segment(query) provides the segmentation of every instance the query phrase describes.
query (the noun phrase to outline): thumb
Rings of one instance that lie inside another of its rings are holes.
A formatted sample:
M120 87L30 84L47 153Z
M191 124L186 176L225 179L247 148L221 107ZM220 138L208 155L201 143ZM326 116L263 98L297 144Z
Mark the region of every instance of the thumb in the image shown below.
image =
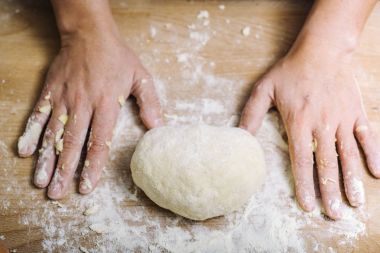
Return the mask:
M259 81L254 88L249 99L248 100L243 110L240 122L239 127L245 129L254 135L256 133L262 122L265 115L272 105L272 83L268 81Z
M160 126L164 125L161 108L160 101L155 89L152 77L148 74L142 74L140 75L136 75L136 79L132 87L131 94L136 98L140 111L140 116L145 126L149 129Z

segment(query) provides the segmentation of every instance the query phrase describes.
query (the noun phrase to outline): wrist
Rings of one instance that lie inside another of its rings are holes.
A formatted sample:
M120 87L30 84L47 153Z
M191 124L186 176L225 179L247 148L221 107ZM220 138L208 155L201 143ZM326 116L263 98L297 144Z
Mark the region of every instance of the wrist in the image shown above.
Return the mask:
M107 0L96 0L86 1L68 0L64 1L58 0L52 0L52 3L56 17L57 25L62 41L65 41L72 37L78 37L78 35L83 35L81 37L96 35L102 35L118 34L116 25L113 19L111 11Z
M358 46L359 42L359 32L355 31L350 31L347 29L332 29L324 28L320 29L320 27L314 28L310 28L307 26L305 26L300 33L297 38L294 44L294 47L307 47L309 44L311 48L315 48L317 50L321 49L326 50L330 53L341 55L352 55Z
M337 38L334 36L331 37L313 33L300 33L287 55L301 54L300 53L312 59L321 59L321 57L333 60L333 61L351 59L354 52L358 44L357 36L348 36L345 38L341 37Z

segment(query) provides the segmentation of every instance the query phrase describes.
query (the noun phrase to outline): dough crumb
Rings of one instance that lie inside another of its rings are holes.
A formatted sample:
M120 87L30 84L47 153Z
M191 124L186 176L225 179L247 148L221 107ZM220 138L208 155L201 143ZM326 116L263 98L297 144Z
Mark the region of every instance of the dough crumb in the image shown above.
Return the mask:
M250 27L246 26L241 30L242 35L246 37L250 35Z
M220 5L218 6L220 10L225 10L225 5Z
M361 125L359 126L354 130L359 133L361 132L364 132L368 130L368 126L364 125Z
M317 140L315 139L313 139L312 144L312 151L315 152L316 152L318 145Z
M121 107L123 107L126 103L124 96L120 95L118 98L118 101Z
M45 94L44 100L49 100L51 98L51 94L50 90L47 94L46 96Z
M90 161L89 160L85 160L84 165L85 167L89 167L90 165Z
M55 145L56 150L56 154L59 155L63 150L63 138L59 140Z
M66 124L68 120L68 115L67 114L63 114L59 116L58 120L64 125L66 125Z
M62 138L64 131L65 130L62 129L58 130L55 136L55 144L56 154L59 155L59 153L63 151L63 138Z
M98 205L93 205L92 207L88 208L84 211L83 215L88 216L95 214L99 211L100 206Z
M111 141L106 141L105 143L108 148L110 149L112 144Z
M45 114L49 114L51 110L51 106L49 105L44 105L46 106L42 106L38 108L38 111Z
M57 142L62 138L64 131L65 130L61 129L57 131L55 138L55 142Z

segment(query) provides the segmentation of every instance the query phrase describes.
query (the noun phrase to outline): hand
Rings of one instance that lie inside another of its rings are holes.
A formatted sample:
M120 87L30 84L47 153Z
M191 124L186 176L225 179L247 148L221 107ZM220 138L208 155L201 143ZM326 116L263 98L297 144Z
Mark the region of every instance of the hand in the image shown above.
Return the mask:
M356 138L364 150L368 167L375 177L380 177L380 156L375 136L369 125L362 103L360 92L353 73L353 68L351 64L351 53L347 52L338 53L337 49L330 45L315 41L306 45L298 46L274 66L255 86L242 114L240 126L254 134L258 129L267 110L272 106L277 107L285 126L288 137L292 170L294 176L297 200L302 208L307 211L313 210L315 206L315 196L313 176L313 152L315 152L319 184L324 208L327 215L334 219L339 219L341 215L341 196L339 186L339 176L338 157L341 161L346 196L352 206L358 206L365 202L365 198L361 174L362 167Z
M81 176L79 189L80 193L85 194L90 192L96 187L103 169L106 164L114 126L121 106L130 94L134 95L140 108L140 117L147 128L157 127L163 124L161 116L159 100L155 92L152 79L133 52L124 44L119 36L105 31L99 32L92 31L88 33L82 32L62 37L62 48L52 64L48 73L44 89L28 121L24 134L20 137L18 145L19 155L23 157L32 155L35 150L45 125L46 127L35 172L34 182L37 187L44 188L49 185L48 196L52 199L60 199L64 196L77 168L82 148L85 143L87 133L90 132L87 144L87 156Z

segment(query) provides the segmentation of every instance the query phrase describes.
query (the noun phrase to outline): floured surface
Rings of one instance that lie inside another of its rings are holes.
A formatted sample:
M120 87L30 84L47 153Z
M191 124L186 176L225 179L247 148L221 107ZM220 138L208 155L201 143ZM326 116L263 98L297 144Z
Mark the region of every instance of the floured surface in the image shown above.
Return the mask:
M20 159L15 156L15 146L43 79L43 71L55 53L57 39L52 31L51 15L46 17L49 9L28 7L16 1L7 3L9 8L1 9L0 50L4 54L0 63L0 240L20 252L42 251L51 252L113 252L117 251L168 252L243 252L247 251L268 252L314 252L376 251L380 247L375 243L380 241L378 195L379 183L369 177L365 178L368 202L364 210L347 208L344 220L337 222L327 221L319 209L310 214L300 211L295 201L286 143L282 127L275 112L268 114L258 136L267 156L267 179L262 191L243 208L234 214L204 222L193 222L179 217L154 205L146 196L133 185L128 167L136 143L145 131L137 116L136 107L131 100L123 107L115 132L110 161L99 186L93 194L84 197L74 193L77 185L73 184L71 195L61 202L46 201L44 192L33 187L30 183L34 159ZM144 64L153 73L165 113L165 119L169 125L204 123L221 126L236 126L252 82L283 54L303 20L308 5L285 1L229 2L222 8L216 3L181 2L177 1L151 3L147 1L113 1L113 10L121 31L129 45L139 54ZM380 9L377 8L366 31L358 57L363 66L358 68L357 77L363 90L364 102L375 129L379 129L380 87L375 84L380 82L380 49L375 34L379 34ZM95 206L101 207L87 215L82 214ZM248 26L250 33L241 31Z
M129 163L130 144L136 140L131 140L130 134L141 135L144 131L136 123L130 121L135 117L129 102L128 107L124 108L118 122L110 165L106 172L106 178L92 195L83 197L73 196L62 204L49 201L37 201L33 204L31 212L21 216L19 222L24 225L42 227L44 239L41 244L48 253L55 250L74 251L83 246L91 252L110 252L142 249L157 252L165 251L174 252L234 252L238 251L279 252L286 251L303 252L307 249L313 249L317 252L328 250L330 243L326 243L319 237L326 224L329 223L327 238L333 236L337 241L337 245L343 245L349 249L354 249L355 241L365 234L365 217L362 210L346 209L344 220L330 223L321 213L320 209L308 214L300 211L295 202L286 144L282 137L283 132L276 113L268 114L258 135L267 156L267 178L262 191L258 192L246 205L237 212L222 218L217 218L204 223L200 222L193 222L172 214L157 207L142 194L132 183L129 170L119 171L116 167L127 168ZM82 213L97 204L100 209L88 216ZM86 242L86 238L95 237L92 242ZM129 129L128 135L123 129Z

